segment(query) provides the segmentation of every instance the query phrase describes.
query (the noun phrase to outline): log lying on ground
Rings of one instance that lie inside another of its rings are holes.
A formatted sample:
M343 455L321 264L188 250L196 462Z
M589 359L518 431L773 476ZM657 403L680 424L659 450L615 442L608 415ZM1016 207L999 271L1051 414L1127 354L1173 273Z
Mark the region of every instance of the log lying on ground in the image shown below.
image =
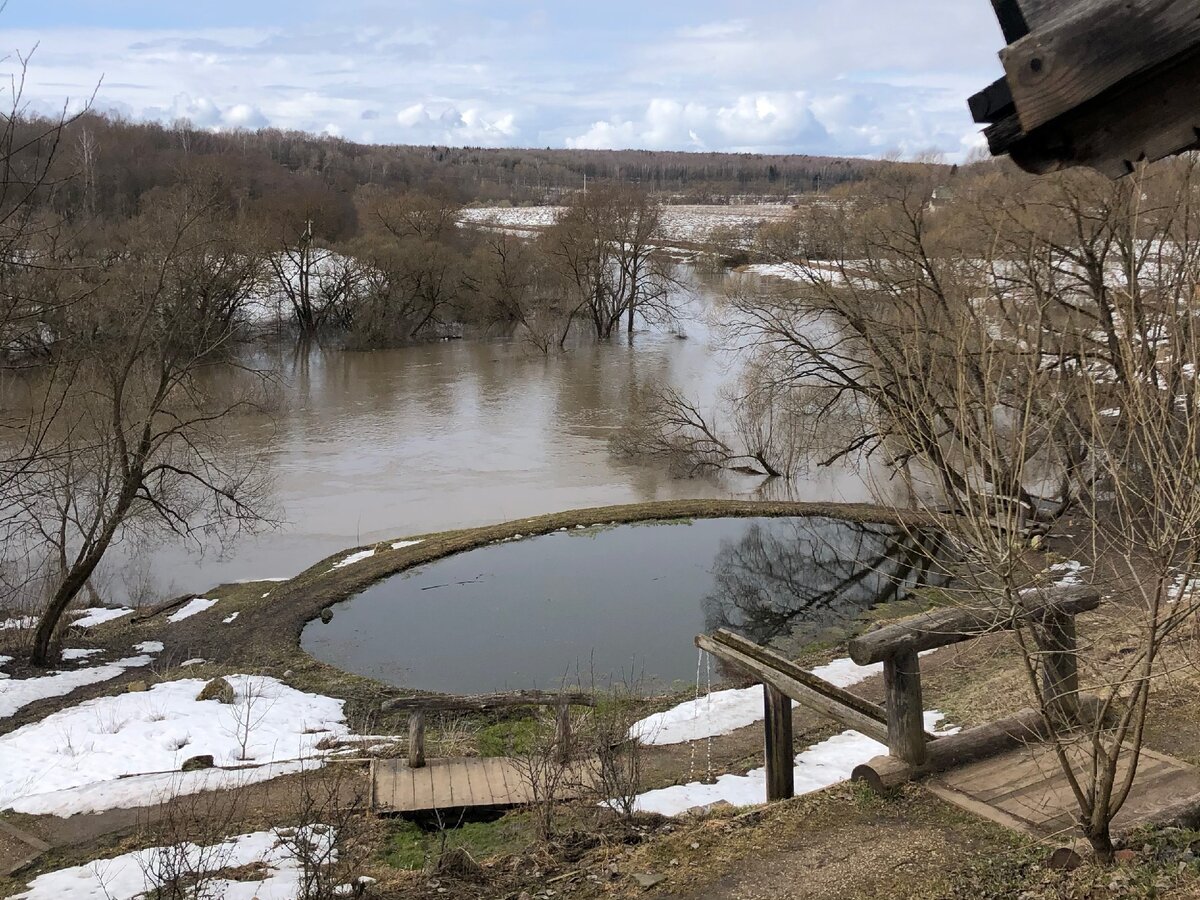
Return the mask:
M560 692L525 691L504 694L469 696L423 696L388 700L381 704L382 711L487 711L496 709L529 706L596 706L595 696L580 692Z
M1019 625L1040 623L1051 617L1070 616L1096 609L1100 603L1100 596L1094 589L1084 586L1057 589L1053 600L1034 603L1025 611L959 608L934 610L873 631L853 639L849 644L850 657L857 665L870 665L905 653L926 651L979 637L989 633L1013 629Z
M852 780L865 782L878 792L883 792L921 776L947 770L957 765L985 758L1030 742L1040 741L1047 733L1044 716L1037 710L1025 709L1011 717L944 737L928 746L925 763L919 767L914 767L895 757L886 755L873 758L867 763L855 767L852 773Z
M926 760L921 766L912 766L893 756L879 756L853 769L852 780L865 782L877 792L883 792L915 779L950 769L956 766L984 759L1027 744L1043 740L1050 733L1045 717L1040 710L1024 709L1010 717L965 730L957 734L944 736L926 745ZM1099 699L1091 695L1079 695L1079 718L1082 723L1094 722L1101 706Z

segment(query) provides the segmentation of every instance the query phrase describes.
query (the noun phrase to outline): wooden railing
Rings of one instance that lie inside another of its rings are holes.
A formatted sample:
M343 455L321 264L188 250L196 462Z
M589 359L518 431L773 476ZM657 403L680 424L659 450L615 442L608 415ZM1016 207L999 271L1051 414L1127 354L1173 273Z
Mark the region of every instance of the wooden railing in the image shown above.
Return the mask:
M1027 625L1036 625L1041 635L1040 645L1043 676L1042 692L1045 705L1064 721L1074 721L1079 715L1075 615L1098 608L1101 598L1092 588L1059 588L1052 599L1036 602L1025 608L1008 611L962 608L935 610L859 636L849 643L850 658L860 666L883 662L887 724L886 741L890 755L916 768L927 763L927 738L925 734L919 653Z
M932 611L873 631L850 641L850 658L859 665L883 664L885 700L881 707L807 672L780 655L727 630L696 637L696 645L763 683L767 801L783 799L795 794L791 699L887 745L889 753L855 769L854 776L881 788L930 772L988 756L1022 742L1046 736L1046 727L1090 720L1096 713L1094 701L1078 694L1075 615L1098 608L1100 595L1088 588L1061 588L1051 600L1032 601L1028 607L1008 612L956 608ZM1023 710L1012 717L940 738L925 731L919 653L1027 625L1036 626L1039 638L1044 708L1051 713L1051 723L1041 709Z
M502 694L455 697L427 696L394 699L383 702L382 711L409 711L409 766L414 769L426 766L425 747L426 713L431 712L463 711L478 712L534 706L553 707L557 708L555 750L560 759L567 760L571 751L570 706L595 706L595 698L591 695L579 692L551 692L528 691Z

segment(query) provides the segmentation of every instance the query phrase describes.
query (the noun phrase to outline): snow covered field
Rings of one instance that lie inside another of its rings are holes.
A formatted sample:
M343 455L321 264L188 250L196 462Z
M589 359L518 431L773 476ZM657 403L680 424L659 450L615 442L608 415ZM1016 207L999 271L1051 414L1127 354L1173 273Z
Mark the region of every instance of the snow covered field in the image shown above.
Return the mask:
M336 834L330 829L314 827L301 834L280 829L240 835L207 847L190 844L182 848L158 847L144 849L45 874L28 883L27 890L14 896L14 900L136 900L160 887L163 871L207 875L223 870L260 866L262 870L245 882L213 877L203 879L203 896L233 900L296 900L302 893L302 856L296 852L300 845L309 848L302 855L312 861L337 858L332 846Z
M320 763L323 751L317 747L324 739L349 736L343 713L343 701L298 691L271 677L239 675L226 678L234 689L234 703L195 699L207 682L195 678L159 683L146 691L99 698L74 705L0 737L0 808L35 814L65 815L148 805L169 797L265 780ZM212 754L217 768L181 773L180 766L189 757ZM5 687L24 683L10 680Z
M795 211L786 204L755 204L751 205L696 205L664 206L663 211L663 230L665 239L692 242L704 240L715 227L732 227L749 231L766 221L776 221L788 218ZM543 229L553 224L562 207L552 206L466 209L463 213L463 223L493 227L516 233L528 233Z

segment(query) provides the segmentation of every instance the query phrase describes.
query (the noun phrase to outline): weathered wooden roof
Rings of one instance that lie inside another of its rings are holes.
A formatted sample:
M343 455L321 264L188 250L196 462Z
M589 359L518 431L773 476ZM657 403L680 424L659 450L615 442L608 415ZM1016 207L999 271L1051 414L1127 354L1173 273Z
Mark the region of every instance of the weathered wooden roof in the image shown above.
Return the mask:
M1038 174L1072 166L1089 166L1115 178L1131 173L1140 161L1152 161L1200 146L1200 3L1195 0L992 0L1008 46L1000 54L1006 76L969 99L974 120L988 126L984 131L993 155L1009 154L1024 169Z

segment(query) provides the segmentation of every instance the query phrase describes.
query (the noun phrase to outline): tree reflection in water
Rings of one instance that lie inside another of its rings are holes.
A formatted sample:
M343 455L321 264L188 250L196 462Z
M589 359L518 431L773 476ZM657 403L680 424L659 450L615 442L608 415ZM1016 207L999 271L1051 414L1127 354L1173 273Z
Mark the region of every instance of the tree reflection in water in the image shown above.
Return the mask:
M810 642L827 629L844 625L872 606L905 598L916 586L945 584L949 578L940 562L946 558L943 538L934 532L918 532L885 525L856 523L826 518L772 520L754 523L739 542L724 541L713 563L714 591L701 601L708 632L727 627L759 643L787 647Z

